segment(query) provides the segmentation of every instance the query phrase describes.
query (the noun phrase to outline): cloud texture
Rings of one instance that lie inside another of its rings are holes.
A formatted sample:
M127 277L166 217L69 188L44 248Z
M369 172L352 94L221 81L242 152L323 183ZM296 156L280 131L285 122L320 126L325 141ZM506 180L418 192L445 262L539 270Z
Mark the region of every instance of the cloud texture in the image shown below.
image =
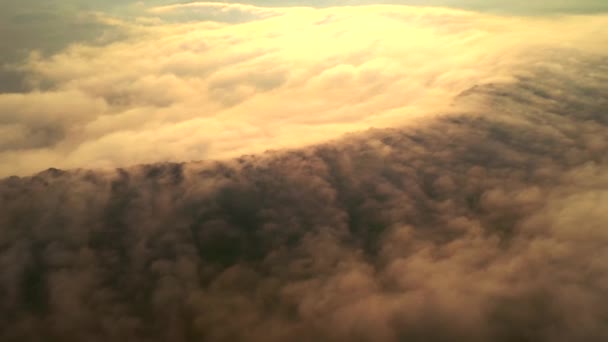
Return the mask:
M389 127L405 123L414 118L448 111L454 96L476 84L495 82L510 83L516 70L544 61L554 48L597 53L608 43L605 16L564 17L559 19L501 17L449 9L388 6L338 7L323 9L301 7L283 8L265 8L238 4L193 3L139 9L140 17L130 20L113 18L97 13L96 20L122 34L123 39L110 44L93 45L77 44L50 56L35 53L22 65L11 69L24 75L25 91L0 94L0 176L31 174L47 168L112 167L163 161L182 161L232 157L276 148L297 147L337 137L344 133L372 127ZM193 17L183 23L184 15Z
M165 163L105 171L51 169L31 177L5 179L0 184L0 339L4 341L382 341L605 341L608 337L608 235L605 228L608 221L608 125L606 89L608 70L607 57L554 49L552 59L513 74L513 82L478 85L458 95L451 115L421 120L404 128L376 129L309 148L242 157L221 162Z
M136 341L337 341L598 342L608 340L608 118L608 20L607 16L502 17L450 9L379 6L316 9L304 7L279 8L237 4L194 3L153 7L132 5L133 18L94 14L95 20L122 38L77 44L52 54L42 51L6 69L22 76L22 86L0 94L0 178L0 213L0 341Z

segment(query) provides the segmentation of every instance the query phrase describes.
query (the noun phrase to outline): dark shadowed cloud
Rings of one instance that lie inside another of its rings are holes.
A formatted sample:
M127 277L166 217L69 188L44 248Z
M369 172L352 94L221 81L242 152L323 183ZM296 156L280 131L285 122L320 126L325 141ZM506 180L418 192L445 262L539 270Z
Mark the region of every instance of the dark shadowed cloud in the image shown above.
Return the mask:
M162 163L107 171L50 169L31 177L3 179L0 186L0 339L7 341L224 341L553 341L605 341L608 337L608 264L606 223L608 219L608 137L607 58L554 49L554 58L516 72L514 83L483 83L462 92L454 102L454 112L399 128L370 130L313 147L245 156L220 162Z

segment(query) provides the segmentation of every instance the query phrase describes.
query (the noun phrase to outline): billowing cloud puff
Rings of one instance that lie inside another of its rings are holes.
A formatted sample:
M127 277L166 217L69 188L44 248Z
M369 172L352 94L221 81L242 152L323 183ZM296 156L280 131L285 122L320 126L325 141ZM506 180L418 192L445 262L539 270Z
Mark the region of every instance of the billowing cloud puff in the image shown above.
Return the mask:
M10 177L0 184L0 339L24 341L52 340L69 341L314 341L605 341L607 337L608 272L605 223L608 219L608 128L606 88L606 58L560 50L556 57L517 73L513 82L479 85L461 93L455 101L453 114L418 121L403 128L375 129L316 146L215 162L163 163L106 171L50 169L29 178Z
M27 75L28 92L0 94L0 175L29 174L50 167L112 167L163 161L181 161L231 157L272 149L301 146L337 137L344 133L372 127L385 127L406 123L414 118L448 112L454 96L476 84L513 82L516 71L543 61L556 48L589 53L600 51L608 40L605 28L608 20L604 16L566 17L559 19L498 17L455 10L394 6L339 7L324 9L303 8L261 8L249 5L198 3L149 8L144 12L159 18L143 17L134 21L99 18L131 37L103 46L77 45L49 57L35 53L18 69ZM164 17L183 12L221 13L222 21L164 22ZM232 14L252 16L247 21L236 23L229 21Z

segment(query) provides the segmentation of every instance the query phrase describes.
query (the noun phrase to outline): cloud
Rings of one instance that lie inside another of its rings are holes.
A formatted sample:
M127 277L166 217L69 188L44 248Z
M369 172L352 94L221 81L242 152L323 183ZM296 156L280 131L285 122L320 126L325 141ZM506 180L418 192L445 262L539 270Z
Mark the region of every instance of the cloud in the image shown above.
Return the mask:
M508 2L496 0L389 0L381 2L382 4L416 6L423 6L427 7L431 6L456 8L470 10L508 14L542 15L553 14L576 13L575 14L604 12L608 10L608 5L602 0L583 0L575 2L564 0L543 0L533 1L513 0ZM308 6L322 8L341 6L364 5L373 5L378 4L378 1L363 0L335 0L331 1L321 0L310 0L306 1L296 0L249 0L236 2L255 6L272 7L291 6L289 7ZM220 4L235 4L235 2L229 1L224 1ZM161 1L154 2L157 3L169 3L172 1ZM197 3L197 1L188 1L184 3Z
M169 18L180 21L201 21L205 20L212 21L217 21L233 23L244 22L258 20L280 14L272 8L266 8L247 4L224 2L188 2L184 3L153 7L147 10L148 14L158 15L165 19Z
M606 16L509 17L450 9L395 6L329 7L262 7L238 4L199 3L175 5L130 4L130 18L96 14L94 20L121 32L121 39L97 43L65 44L53 52L33 52L25 62L4 67L22 82L20 89L0 94L0 178L0 192L0 341L283 341L607 341L608 287L607 243L608 155Z
M232 157L272 149L298 147L338 137L342 134L372 127L389 127L406 123L414 118L449 111L453 97L476 84L513 82L515 71L543 61L555 48L599 54L606 39L604 16L566 17L560 19L499 17L450 9L395 6L338 7L323 9L304 8L261 8L250 5L195 3L151 8L159 17L153 24L150 18L134 20L99 17L127 33L129 38L100 46L77 44L51 56L34 54L16 70L26 74L29 91L19 94L0 94L0 113L3 136L0 158L0 176L27 175L46 168L113 167L162 161L182 161ZM236 11L253 15L255 19L239 23L200 21L181 23L163 21L165 13L195 10L229 13Z
M72 44L85 42L91 45L102 45L125 38L128 34L127 30L121 29L108 20L103 19L109 15L96 12L81 1L74 2L50 0L46 1L34 0L25 0L18 3L4 1L0 6L0 61L0 93L26 93L30 88L27 71L20 68L24 60L33 52L47 56L60 52Z
M34 341L43 336L51 340L212 341L354 340L369 341L605 341L608 335L605 323L608 267L605 256L608 184L608 133L605 58L578 50L543 51L543 63L523 68L513 74L513 82L489 83L469 88L456 98L450 115L425 118L398 128L374 129L310 147L216 161L153 164L106 171L51 169L28 178L13 177L0 181L0 340ZM329 80L355 73L346 67L325 73Z

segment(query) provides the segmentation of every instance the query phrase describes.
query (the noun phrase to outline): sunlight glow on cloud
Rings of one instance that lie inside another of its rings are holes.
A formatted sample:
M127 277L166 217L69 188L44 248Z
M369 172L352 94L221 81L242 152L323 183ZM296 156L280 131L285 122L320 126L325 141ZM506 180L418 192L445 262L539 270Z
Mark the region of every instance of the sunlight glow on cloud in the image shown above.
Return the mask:
M249 5L210 3L193 3L151 8L147 12L159 16L157 23L105 19L106 23L129 33L128 39L101 46L74 45L50 57L33 54L20 69L28 75L31 91L20 94L0 94L0 176L32 173L51 166L63 168L88 167L112 167L159 161L181 161L231 157L272 149L296 147L335 138L345 133L375 127L385 127L404 124L416 118L448 112L454 96L477 84L511 82L514 72L543 60L544 53L554 48L599 52L607 37L608 16L573 16L559 19L502 17L450 9L397 6L336 7L324 9L304 8L262 8ZM209 11L219 14L221 19L176 23L163 20L172 13L192 10ZM230 23L230 16L255 18L246 22Z

